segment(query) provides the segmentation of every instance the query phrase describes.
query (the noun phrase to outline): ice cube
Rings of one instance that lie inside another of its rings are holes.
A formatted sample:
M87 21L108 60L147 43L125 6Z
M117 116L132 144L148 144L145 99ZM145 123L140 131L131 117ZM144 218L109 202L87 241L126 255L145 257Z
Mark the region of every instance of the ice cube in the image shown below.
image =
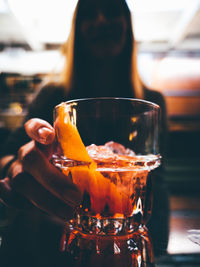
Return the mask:
M116 168L128 166L134 166L136 158L134 156L134 152L130 150L125 148L124 146L118 143L112 141L105 144L106 145L102 145L96 146L98 145L93 144L87 147L86 148L90 157L98 164L98 167L102 166L103 167L111 167Z
M107 147L112 150L113 153L121 155L135 156L135 155L134 151L130 150L129 148L125 148L122 144L115 142L111 141L106 143L105 142L105 147Z
M90 155L90 157L94 158L98 157L99 158L109 158L114 156L114 154L112 150L108 147L101 145L98 146L94 144L90 144L92 145L86 147L87 150L89 155Z

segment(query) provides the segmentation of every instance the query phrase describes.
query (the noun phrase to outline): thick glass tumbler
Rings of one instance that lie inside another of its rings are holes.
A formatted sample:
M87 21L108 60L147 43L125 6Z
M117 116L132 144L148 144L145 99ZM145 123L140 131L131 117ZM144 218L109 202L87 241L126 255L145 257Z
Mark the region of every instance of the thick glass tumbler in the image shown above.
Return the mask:
M121 98L94 98L92 99L82 99L69 101L56 106L54 110L54 125L56 132L57 143L55 152L53 156L53 163L72 179L74 183L78 186L82 194L82 202L76 210L75 216L70 222L74 231L69 241L68 246L72 245L72 240L77 240L77 233L82 236L83 248L88 245L84 240L92 240L97 255L99 250L107 248L106 244L112 241L115 250L116 237L120 237L118 245L125 242L128 250L136 252L135 248L130 249L129 242L131 237L134 244L143 244L144 238L149 246L148 237L144 233L145 226L151 213L152 201L152 180L151 178L153 170L160 165L160 157L158 144L159 130L159 106L153 103L141 100ZM81 243L80 239L76 246ZM98 242L94 240L98 237ZM143 236L139 234L143 232Z

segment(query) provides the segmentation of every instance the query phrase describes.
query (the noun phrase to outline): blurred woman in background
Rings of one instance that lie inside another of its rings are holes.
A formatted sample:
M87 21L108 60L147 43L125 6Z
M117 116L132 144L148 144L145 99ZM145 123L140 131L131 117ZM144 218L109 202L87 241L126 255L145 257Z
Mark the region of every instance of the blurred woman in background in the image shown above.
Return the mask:
M64 225L63 219L68 219L72 216L74 207L80 202L80 195L78 189L49 162L51 155L55 133L52 124L52 115L53 107L61 102L72 99L92 97L126 97L144 99L158 104L162 109L161 130L161 154L164 155L163 146L166 130L166 115L164 98L160 93L146 88L140 79L137 67L137 56L136 45L132 29L131 15L125 0L79 0L75 10L70 34L67 42L63 45L62 50L65 60L65 65L60 75L42 85L29 107L27 115L23 125L10 135L1 154L1 165L0 198L7 204L21 209L13 219L8 231L4 233L1 251L1 259L5 259L8 263L13 264L12 257L17 264L32 266L59 266L59 258L61 263L59 248L59 242ZM155 188L153 213L148 225L152 237L156 256L166 252L168 237L168 201L162 178L158 169L155 179ZM67 193L63 198L63 180Z

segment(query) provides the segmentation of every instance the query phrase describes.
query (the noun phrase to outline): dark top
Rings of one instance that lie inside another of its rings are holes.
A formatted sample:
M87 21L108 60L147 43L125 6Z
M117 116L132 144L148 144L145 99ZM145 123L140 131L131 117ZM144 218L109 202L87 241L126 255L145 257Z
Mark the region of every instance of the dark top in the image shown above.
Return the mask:
M63 223L34 207L30 210L26 211L18 211L12 219L11 223L4 233L0 254L1 263L3 267L20 266L38 267L53 266L68 266L63 263L67 260L59 250L59 244L63 229ZM153 241L155 254L161 254L166 250L168 239L168 200L165 186L158 172L154 189L154 202L152 216L148 224L148 227L151 233ZM53 116L52 112L54 107L61 102L73 99L89 97L83 93L81 95L76 93L71 93L67 95L63 86L51 84L41 88L30 105L28 111L25 121L31 118L40 118L46 120L52 124L53 120ZM4 148L1 152L1 156L12 154L17 154L18 149L24 144L30 140L25 132L23 125L10 135L5 144ZM162 118L161 122L162 128L162 140L164 140L164 134L166 130L166 121L165 102L163 97L160 93L144 88L144 99L160 105L162 112ZM126 97L126 95L120 95L118 96ZM166 142L162 141L161 145ZM164 150L162 145L161 150Z

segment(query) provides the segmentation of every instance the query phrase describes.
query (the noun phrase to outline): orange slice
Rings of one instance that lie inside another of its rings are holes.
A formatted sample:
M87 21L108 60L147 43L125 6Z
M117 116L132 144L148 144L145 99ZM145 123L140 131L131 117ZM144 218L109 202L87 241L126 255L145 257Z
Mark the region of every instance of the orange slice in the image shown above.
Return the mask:
M83 143L78 131L76 127L76 125L73 125L68 114L68 112L66 112L66 106L64 103L59 106L58 114L59 112L59 114L56 121L56 132L59 143L60 142L64 155L68 158L74 160L88 162L92 162L91 158L90 158L86 149Z
M72 178L74 183L78 186L82 193L83 194L85 190L89 193L91 202L91 210L97 214L101 214L104 210L105 206L107 205L111 214L121 214L121 217L125 212L128 200L128 196L121 192L114 183L112 183L109 179L104 177L100 172L96 170L97 166L95 162L91 159L83 143L79 133L76 127L75 122L73 125L73 119L71 120L66 109L66 104L61 104L58 111L59 115L55 123L57 136L58 140L61 145L63 152L66 157L77 161L90 162L91 164L87 166L85 165L68 168L67 170L62 170L67 176L71 171Z

